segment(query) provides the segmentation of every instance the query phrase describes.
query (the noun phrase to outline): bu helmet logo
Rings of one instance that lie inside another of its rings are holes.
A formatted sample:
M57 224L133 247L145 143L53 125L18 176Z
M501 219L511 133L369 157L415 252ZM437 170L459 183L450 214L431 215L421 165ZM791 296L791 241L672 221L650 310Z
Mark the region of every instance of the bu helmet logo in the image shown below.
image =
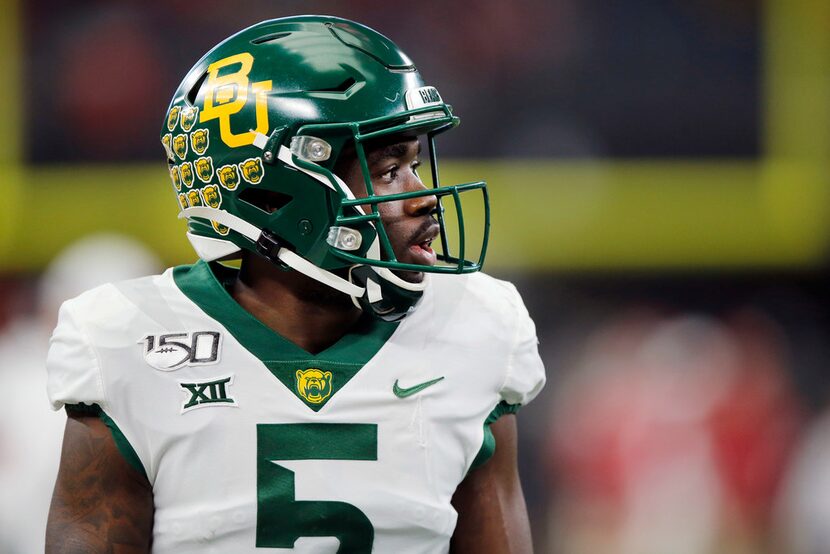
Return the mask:
M266 93L272 89L272 80L250 83L248 77L255 58L249 53L244 52L216 61L209 66L203 107L200 119L202 123L219 118L220 139L231 148L253 144L256 133L267 134L268 130L267 98ZM248 101L249 86L254 95L255 107L256 128L250 131L236 134L231 130L231 117L241 111ZM236 67L236 71L228 72L228 67Z
M217 168L217 175L222 186L229 190L233 190L236 189L239 183L239 173L236 165L225 165Z
M200 155L204 154L208 147L209 143L209 131L206 129L197 129L190 134L190 140L192 149L195 153Z
M258 184L261 180L264 174L264 170L261 158L250 158L239 164L239 168L241 171L243 179L252 184Z
M296 370L297 390L299 395L306 401L312 404L320 404L329 397L332 391L332 372L328 371L322 371L318 369L311 368L306 370Z

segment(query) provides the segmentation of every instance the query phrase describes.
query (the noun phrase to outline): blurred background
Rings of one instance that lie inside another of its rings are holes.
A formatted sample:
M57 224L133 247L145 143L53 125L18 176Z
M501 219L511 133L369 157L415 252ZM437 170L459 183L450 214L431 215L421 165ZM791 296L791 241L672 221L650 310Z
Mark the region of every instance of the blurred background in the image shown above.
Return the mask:
M58 302L104 280L127 277L195 260L177 213L158 133L171 95L190 66L221 38L262 19L302 13L328 13L358 20L387 34L406 51L462 118L462 126L441 138L442 174L448 183L487 178L493 205L493 233L486 267L491 274L515 281L535 319L550 382L539 398L520 412L520 464L538 553L599 554L830 553L830 319L830 3L810 0L495 0L398 3L378 0L221 2L214 0L0 0L0 70L5 77L0 100L0 385L11 394L0 428L0 551L28 553L42 549L42 527L57 461L63 415L49 413L43 362Z

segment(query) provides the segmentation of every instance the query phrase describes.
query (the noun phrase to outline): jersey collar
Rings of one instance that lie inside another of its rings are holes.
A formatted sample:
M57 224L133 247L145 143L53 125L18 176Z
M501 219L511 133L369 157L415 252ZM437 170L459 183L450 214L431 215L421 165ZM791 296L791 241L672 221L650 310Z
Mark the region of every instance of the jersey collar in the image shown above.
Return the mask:
M247 350L265 364L271 372L313 410L317 411L365 365L377 354L398 327L399 323L382 321L369 317L362 318L358 324L332 346L316 354L311 354L272 330L239 305L230 295L223 284L233 282L238 270L217 264L200 261L192 265L179 266L173 269L173 280L182 293L212 318L218 322ZM302 393L303 373L313 369L329 375L330 394L318 402L315 395L310 399Z

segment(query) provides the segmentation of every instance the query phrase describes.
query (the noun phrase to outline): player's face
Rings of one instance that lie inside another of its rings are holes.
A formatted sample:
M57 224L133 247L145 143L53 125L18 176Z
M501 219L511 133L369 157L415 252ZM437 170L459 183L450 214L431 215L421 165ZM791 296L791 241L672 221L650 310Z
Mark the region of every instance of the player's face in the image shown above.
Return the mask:
M437 206L437 198L433 196L424 196L400 201L378 203L378 210L398 261L422 265L435 265L436 255L430 244L438 236L439 226L433 215ZM378 196L423 190L425 187L416 171L420 165L420 142L415 138L400 138L391 142L365 146L365 151L374 193ZM368 196L360 165L354 155L346 153L346 159L339 162L337 172L358 198ZM402 272L397 272L402 278L415 282L423 280L423 272ZM362 206L367 213L371 211L371 206Z

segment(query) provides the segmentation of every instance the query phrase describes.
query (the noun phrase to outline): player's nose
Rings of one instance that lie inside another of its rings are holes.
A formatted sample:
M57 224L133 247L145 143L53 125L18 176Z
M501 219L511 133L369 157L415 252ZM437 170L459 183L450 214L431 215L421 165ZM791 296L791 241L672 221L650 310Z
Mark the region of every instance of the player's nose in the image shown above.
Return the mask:
M437 196L432 195L424 195L406 200L404 210L407 216L418 217L430 214L434 212L438 204ZM407 184L407 191L412 191L427 190L427 188L417 176L413 174Z

